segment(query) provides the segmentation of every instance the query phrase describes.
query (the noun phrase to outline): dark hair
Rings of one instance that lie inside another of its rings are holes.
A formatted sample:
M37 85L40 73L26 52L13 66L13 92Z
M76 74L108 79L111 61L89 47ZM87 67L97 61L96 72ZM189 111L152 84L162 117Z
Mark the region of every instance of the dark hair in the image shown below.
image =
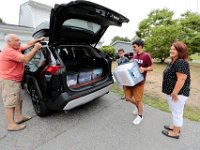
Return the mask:
M120 49L119 48L118 53L122 51L123 53L124 51L124 49Z
M188 61L188 49L186 45L187 44L185 44L181 41L177 41L173 43L172 42L172 46L174 46L178 53L178 59L183 59L187 61Z
M143 49L144 43L145 42L140 39L138 39L134 41L133 40L132 45L136 44L137 46L141 46Z

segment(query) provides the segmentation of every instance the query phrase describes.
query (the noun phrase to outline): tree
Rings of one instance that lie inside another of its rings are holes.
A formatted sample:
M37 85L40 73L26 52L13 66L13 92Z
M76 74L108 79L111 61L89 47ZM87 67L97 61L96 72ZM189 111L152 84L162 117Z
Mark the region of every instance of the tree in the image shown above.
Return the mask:
M162 10L156 9L158 10L154 10L149 13L148 18L141 21L139 25L139 29L136 33L137 36L142 39L145 40L145 49L150 52L153 58L157 58L161 60L161 62L165 62L164 61L169 55L169 48L171 43L176 39L181 36L181 32L176 24L177 21L172 19L174 14L173 11L171 11L167 9L160 9Z
M111 46L103 46L99 49L104 53L107 54L109 57L113 59L115 56L115 48Z
M163 63L165 60L169 55L169 50L171 43L177 40L180 40L184 42L188 45L188 48L189 54L193 54L197 52L200 52L200 17L197 13L187 12L183 14L181 18L177 19L173 19L173 17L174 13L171 11L167 9L160 9L162 10L157 9L159 10L154 10L149 13L148 18L141 21L139 25L139 30L136 32L137 36L145 41L145 49L150 52L153 58L159 58Z
M161 62L164 62L165 60L169 55L169 51L171 43L175 40L173 39L177 39L182 36L182 31L181 31L179 26L175 25L170 25L172 26L162 26L154 27L151 31L152 36L148 37L145 38L145 47L146 51L150 52L153 58L157 58L160 59Z
M131 42L131 41L128 37L124 37L116 36L113 38L111 43L115 42L116 41L120 41Z
M139 23L139 29L140 30L136 31L136 34L139 38L144 39L147 37L152 36L152 31L151 29L158 26L166 26L171 25L176 23L176 22L172 20L172 18L174 14L174 12L167 9L156 9L158 10L153 10L148 14L148 18L143 20Z
M184 33L182 37L184 42L188 45L188 50L189 54L193 54L198 52L199 54L200 50L200 22L200 18L199 14L190 12L185 12L187 13L182 14L182 18L181 18L178 20L182 31L183 29Z

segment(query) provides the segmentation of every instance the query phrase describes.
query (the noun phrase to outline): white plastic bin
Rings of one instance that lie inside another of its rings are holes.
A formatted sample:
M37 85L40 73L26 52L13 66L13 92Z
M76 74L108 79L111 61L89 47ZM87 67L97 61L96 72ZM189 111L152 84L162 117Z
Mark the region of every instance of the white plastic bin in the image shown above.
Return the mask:
M102 68L94 68L92 74L92 79L95 79L102 76L103 70Z
M78 73L78 72L73 71L69 71L67 75L67 83L68 87L75 85L77 85Z
M113 72L113 74L118 84L126 86L134 86L140 82L144 80L143 73L142 75L139 71L139 66L137 62L135 61L132 62L124 64L121 65L116 68Z
M92 75L92 69L84 69L86 68L79 70L78 81L79 84L91 81Z

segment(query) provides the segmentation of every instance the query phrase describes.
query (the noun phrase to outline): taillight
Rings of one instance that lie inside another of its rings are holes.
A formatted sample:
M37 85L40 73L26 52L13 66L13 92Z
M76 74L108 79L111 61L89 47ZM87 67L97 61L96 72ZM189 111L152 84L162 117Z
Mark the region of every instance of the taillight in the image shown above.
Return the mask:
M56 65L54 66L49 66L43 71L47 74L52 75L59 74L61 70L61 66L60 65Z

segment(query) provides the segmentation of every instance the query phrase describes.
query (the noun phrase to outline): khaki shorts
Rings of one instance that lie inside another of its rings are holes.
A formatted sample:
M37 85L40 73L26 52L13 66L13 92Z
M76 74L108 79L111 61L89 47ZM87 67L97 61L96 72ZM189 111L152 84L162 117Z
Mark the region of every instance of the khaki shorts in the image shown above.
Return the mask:
M127 86L126 86L125 90L126 88L125 92L125 96L131 99L133 98L138 102L142 101L142 99L144 91L144 84L142 85L137 85L133 87Z
M21 101L20 96L21 87L21 83L20 82L12 81L13 80L0 79L0 93L3 99L4 108L5 107L6 107L10 108L15 107L18 102Z

